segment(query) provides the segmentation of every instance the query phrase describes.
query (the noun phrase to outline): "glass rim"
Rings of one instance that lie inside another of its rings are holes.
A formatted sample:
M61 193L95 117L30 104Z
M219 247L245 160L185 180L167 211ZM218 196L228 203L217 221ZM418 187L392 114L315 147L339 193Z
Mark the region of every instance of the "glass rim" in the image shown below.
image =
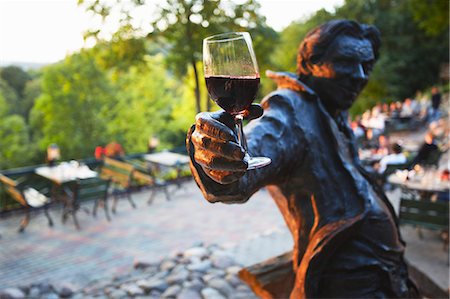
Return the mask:
M203 40L207 43L224 42L232 41L236 40L241 39L251 38L250 34L247 32L229 32L225 33L222 33L213 35L208 37Z

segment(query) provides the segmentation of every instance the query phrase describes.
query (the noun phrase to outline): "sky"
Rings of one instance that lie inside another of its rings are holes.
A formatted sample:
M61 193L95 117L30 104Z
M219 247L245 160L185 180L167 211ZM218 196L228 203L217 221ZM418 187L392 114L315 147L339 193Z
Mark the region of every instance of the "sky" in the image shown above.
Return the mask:
M77 0L0 0L0 65L16 62L51 63L61 60L67 55L73 53L86 46L83 39L83 32L98 25L98 20L86 13L83 8L77 6ZM268 25L279 31L295 20L305 18L321 8L334 12L334 7L342 5L345 0L258 0L261 4L261 14L267 18Z

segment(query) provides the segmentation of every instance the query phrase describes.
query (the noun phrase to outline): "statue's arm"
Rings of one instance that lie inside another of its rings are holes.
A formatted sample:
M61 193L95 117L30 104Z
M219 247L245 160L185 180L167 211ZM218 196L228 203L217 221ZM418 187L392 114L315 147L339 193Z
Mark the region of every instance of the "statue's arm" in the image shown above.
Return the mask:
M195 160L195 148L191 140L196 126L192 127L188 133L187 142L188 151L191 158L191 169L194 177L205 198L210 202L239 203L247 201L252 194L265 185L276 184L280 183L287 179L302 159L304 150L303 133L297 124L296 106L294 100L275 94L263 100L264 115L258 119L252 121L244 128L250 155L255 156L265 156L271 158L272 164L258 169L245 171L240 170L236 172L240 178L227 182L218 180L210 170L206 170Z

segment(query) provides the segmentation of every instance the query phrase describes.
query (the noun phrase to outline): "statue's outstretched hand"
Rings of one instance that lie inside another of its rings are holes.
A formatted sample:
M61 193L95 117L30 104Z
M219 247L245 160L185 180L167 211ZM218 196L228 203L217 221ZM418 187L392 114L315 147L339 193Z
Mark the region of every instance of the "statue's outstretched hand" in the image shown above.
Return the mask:
M239 144L233 116L223 111L219 111L211 113L205 112L199 113L196 117L195 129L190 138L194 148L194 159L208 176L215 181L222 184L228 184L236 181L245 174L247 167L247 163L245 160L245 151ZM245 119L254 119L260 117L263 112L262 108L258 105L252 105L249 109Z

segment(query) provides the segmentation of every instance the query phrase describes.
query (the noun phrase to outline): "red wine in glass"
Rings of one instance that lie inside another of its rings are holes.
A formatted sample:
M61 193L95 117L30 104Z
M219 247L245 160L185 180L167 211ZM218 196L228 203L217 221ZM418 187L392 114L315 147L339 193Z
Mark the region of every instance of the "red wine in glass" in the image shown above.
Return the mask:
M251 38L248 32L231 32L212 36L203 40L203 52L204 74L207 87L210 97L222 108L227 112L234 116L237 130L238 139L240 144L247 154L244 159L248 164L247 169L256 169L267 165L271 163L270 157L251 157L248 152L246 140L244 135L242 122L246 111L255 99L259 87L260 79L258 67L255 54L253 50Z
M222 108L227 112L233 115L241 113L250 107L256 96L259 86L260 80L259 76L257 77L244 76L240 77L238 76L234 77L230 76L210 76L205 78L207 87L210 97Z

